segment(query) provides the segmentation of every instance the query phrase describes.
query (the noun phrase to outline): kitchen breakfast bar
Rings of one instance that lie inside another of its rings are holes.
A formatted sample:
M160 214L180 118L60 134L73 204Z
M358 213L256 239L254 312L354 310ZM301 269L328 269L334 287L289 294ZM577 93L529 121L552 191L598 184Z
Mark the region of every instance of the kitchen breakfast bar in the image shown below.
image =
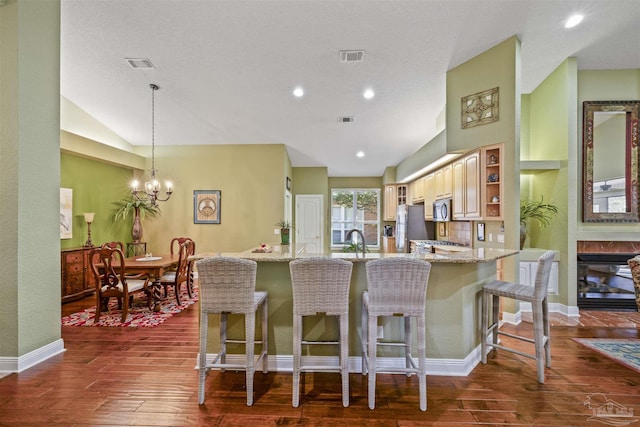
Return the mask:
M432 265L427 289L426 308L426 330L427 373L431 375L467 376L480 360L481 290L484 284L496 278L496 260L518 254L518 250L482 248L459 251L448 251L445 247L437 249L436 253L416 254L384 253L356 253L334 252L321 254L307 252L304 246L284 245L272 247L270 252L256 252L252 250L236 253L199 253L190 258L193 262L204 258L221 256L253 260L257 262L256 290L268 292L269 369L276 371L292 371L292 291L289 267L289 261L301 258L320 257L339 258L353 262L350 292L349 319L349 359L351 372L361 372L361 354L360 333L362 292L367 289L365 266L367 261L387 257L417 257L429 261ZM337 339L337 322L332 316L305 319L305 327L310 339L328 340ZM396 340L402 336L401 318L387 318L380 323L379 332L384 340ZM209 317L208 358L212 358L218 350L219 340L218 332L219 328L218 315ZM395 348L379 351L379 362L392 366L404 364L403 356ZM242 316L229 316L229 336L243 337L244 333L244 321ZM336 354L331 348L324 352L303 355L315 356L319 364L323 364L323 359ZM230 353L237 351L239 359L244 357L244 349L229 349ZM260 330L258 322L255 330Z

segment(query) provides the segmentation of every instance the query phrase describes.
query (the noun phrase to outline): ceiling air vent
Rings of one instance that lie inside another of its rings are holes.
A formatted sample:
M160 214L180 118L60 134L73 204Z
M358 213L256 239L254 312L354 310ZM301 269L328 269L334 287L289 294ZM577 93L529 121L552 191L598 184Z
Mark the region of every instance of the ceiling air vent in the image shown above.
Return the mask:
M359 62L363 61L364 51L365 50L343 50L345 51L340 51L340 62Z
M147 58L125 58L126 60L132 68L137 69L151 69L155 68L151 61Z
M350 123L354 122L355 118L354 116L338 116L338 122L343 123Z

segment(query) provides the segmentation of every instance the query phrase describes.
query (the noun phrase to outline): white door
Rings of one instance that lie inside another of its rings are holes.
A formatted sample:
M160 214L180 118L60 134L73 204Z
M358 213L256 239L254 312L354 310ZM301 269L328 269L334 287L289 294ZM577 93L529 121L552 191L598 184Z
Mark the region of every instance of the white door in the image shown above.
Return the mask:
M320 253L324 252L323 239L324 222L323 209L323 195L318 194L314 195L296 195L295 226L296 244L300 247L306 244L306 253Z

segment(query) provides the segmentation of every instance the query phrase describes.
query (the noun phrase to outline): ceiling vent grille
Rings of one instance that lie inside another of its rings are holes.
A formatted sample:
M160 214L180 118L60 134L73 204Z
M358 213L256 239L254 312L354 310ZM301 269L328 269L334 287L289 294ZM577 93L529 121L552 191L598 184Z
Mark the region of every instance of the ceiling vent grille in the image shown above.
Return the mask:
M343 50L345 51L340 51L340 62L359 62L363 61L364 54L364 50Z
M354 122L355 118L354 116L338 116L338 122L343 123L350 123Z
M132 68L137 69L154 69L155 67L151 61L147 58L125 58L126 60Z

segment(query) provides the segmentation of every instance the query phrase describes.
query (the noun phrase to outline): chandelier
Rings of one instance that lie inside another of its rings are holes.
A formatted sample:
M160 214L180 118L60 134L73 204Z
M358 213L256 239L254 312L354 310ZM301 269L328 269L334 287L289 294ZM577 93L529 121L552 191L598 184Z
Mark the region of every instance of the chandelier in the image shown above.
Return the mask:
M155 168L155 92L160 88L155 84L150 84L150 88L152 89L152 127L151 131L152 153L152 162L150 179L144 183L144 190L138 190L139 181L132 181L132 195L138 200L148 200L151 206L157 207L157 201L167 201L173 192L172 182L168 181L165 182L166 189L164 198L160 198L161 185L156 176L157 171Z

